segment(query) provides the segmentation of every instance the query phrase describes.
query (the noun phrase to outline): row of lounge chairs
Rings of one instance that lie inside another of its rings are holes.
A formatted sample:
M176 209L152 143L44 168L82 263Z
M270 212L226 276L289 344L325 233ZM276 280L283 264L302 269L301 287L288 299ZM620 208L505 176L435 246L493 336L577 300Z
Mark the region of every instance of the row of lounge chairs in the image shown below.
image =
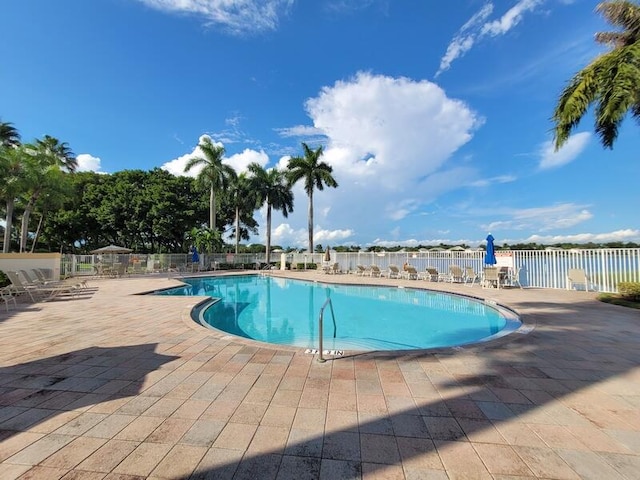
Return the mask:
M17 306L16 297L26 294L32 302L51 300L60 296L67 295L71 295L75 296L83 289L87 288L87 284L86 280L75 281L64 280L60 281L47 278L46 273L41 269L31 269L33 270L6 271L5 274L11 283L7 286L0 289L0 298L5 305L7 312L10 302Z
M449 273L444 273L440 272L434 267L428 267L423 271L418 271L414 266L406 265L401 269L395 265L389 265L387 270L382 270L379 266L375 265L365 266L361 265L357 265L355 274L361 276L401 278L416 280L424 280L438 282L450 282L465 283L469 282L474 283L479 277L471 267L462 268L454 265L450 266Z
M381 277L416 280L422 280L438 282L461 283L470 286L480 283L483 287L517 286L522 287L519 281L519 269L514 272L510 273L498 267L489 267L484 269L482 273L478 273L471 267L462 267L455 265L449 265L449 272L440 272L434 267L428 267L423 271L419 271L414 267L410 265L406 265L401 269L395 265L389 265L386 270L382 270L379 266L375 265L365 266L361 265L357 265L355 274L361 276Z

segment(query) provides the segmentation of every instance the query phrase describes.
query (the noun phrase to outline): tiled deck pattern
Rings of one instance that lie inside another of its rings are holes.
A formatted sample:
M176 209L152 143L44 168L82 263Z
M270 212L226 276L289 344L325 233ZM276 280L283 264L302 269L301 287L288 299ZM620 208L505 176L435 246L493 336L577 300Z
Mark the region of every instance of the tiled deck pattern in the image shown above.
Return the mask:
M165 277L91 281L94 290L78 298L33 304L23 303L6 313L0 309L0 478L85 479L186 478L241 479L501 479L548 478L639 479L640 471L640 313L596 302L592 293L530 289L490 290L403 280L366 279L346 274L329 278L310 272L307 277L339 281L417 285L491 297L518 310L535 330L492 344L437 353L351 356L320 364L300 349L280 349L215 334L190 322L189 311L198 298L131 295L174 283Z

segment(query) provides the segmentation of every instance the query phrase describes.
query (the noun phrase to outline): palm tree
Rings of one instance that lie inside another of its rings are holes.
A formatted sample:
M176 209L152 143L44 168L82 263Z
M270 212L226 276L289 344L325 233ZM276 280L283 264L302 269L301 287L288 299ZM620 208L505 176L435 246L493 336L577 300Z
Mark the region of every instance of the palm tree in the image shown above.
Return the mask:
M265 257L266 263L270 264L271 234L271 226L272 208L281 212L286 219L293 210L293 195L290 184L287 180L285 173L280 171L276 167L266 170L259 164L254 162L247 167L251 175L251 184L257 196L257 205L261 206L267 204L267 215L266 238Z
M19 132L15 128L12 123L0 121L0 148L7 147L17 147L20 143L20 136Z
M25 151L24 188L23 192L25 205L21 224L20 245L19 252L26 252L30 216L39 198L47 189L54 188L62 181L63 170L74 172L77 167L77 159L66 142L62 143L57 139L46 134L42 140L38 140L32 145L27 144L23 145Z
M57 164L70 172L75 172L78 166L77 159L75 155L70 148L67 142L61 142L57 139L46 134L41 140L36 140L35 145L39 154L50 157L51 162Z
M605 148L612 148L617 137L620 124L629 111L640 122L640 4L625 0L614 0L600 3L596 9L612 25L621 29L620 31L596 33L595 40L599 43L609 46L611 50L599 56L572 78L561 94L553 116L555 149L559 149L569 138L571 131L575 128L591 106L595 104L595 130Z
M21 145L16 147L0 147L0 199L4 200L6 205L5 212L5 223L3 247L3 253L8 253L10 250L12 225L14 208L16 199L23 189L23 176L25 152Z
M256 207L256 194L251 185L247 174L243 172L233 178L227 191L227 194L235 210L234 222L235 254L238 255L240 237L244 237L249 238L249 236L240 229L241 217L243 212L253 212Z
M225 152L224 147L214 144L209 136L205 136L200 139L199 148L204 156L196 156L189 159L183 171L187 172L198 165L203 167L197 177L197 182L210 189L210 200L209 204L210 216L209 227L212 231L216 229L216 192L227 187L230 179L236 174L232 167L222 162Z
M288 175L290 183L294 184L299 180L304 179L304 188L309 198L308 213L308 223L309 241L308 252L313 253L313 193L315 188L322 191L325 185L331 187L336 188L338 184L332 174L333 168L326 163L319 160L323 153L323 147L319 146L315 151L310 149L308 145L303 142L302 145L304 152L304 157L293 157L289 160L288 167Z
M0 121L0 199L6 201L5 222L3 249L3 253L8 253L10 249L10 241L14 206L15 200L20 190L20 186L22 169L22 151L19 151L20 143L20 134L11 123Z

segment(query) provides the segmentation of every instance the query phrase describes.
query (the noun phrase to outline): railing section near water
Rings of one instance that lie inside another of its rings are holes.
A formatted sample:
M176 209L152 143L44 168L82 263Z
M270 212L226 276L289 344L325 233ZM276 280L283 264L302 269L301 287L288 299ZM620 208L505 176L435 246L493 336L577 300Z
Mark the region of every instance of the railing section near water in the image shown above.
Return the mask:
M508 259L513 269L520 269L520 283L525 287L549 288L562 289L567 288L567 273L569 269L583 269L591 280L592 287L601 292L616 292L618 283L626 281L640 282L640 248L612 249L528 250L498 250L496 254ZM76 255L62 255L61 274L71 276L96 275L99 265L112 265L116 263L126 263L126 274L143 274L173 271L188 273L216 270L225 267L229 267L258 270L264 267L265 254L200 254L200 262L193 263L191 254L132 254ZM444 251L410 252L375 252L343 253L331 252L331 262L337 262L342 272L355 272L358 266L376 265L383 271L388 270L389 265L401 266L405 263L409 263L422 273L428 267L434 267L441 273L448 273L451 265L473 268L479 274L484 266L484 251L466 251L449 250ZM323 264L324 253L293 253L286 255L286 261L294 268ZM279 265L281 258L280 253L272 253L270 260L273 265Z

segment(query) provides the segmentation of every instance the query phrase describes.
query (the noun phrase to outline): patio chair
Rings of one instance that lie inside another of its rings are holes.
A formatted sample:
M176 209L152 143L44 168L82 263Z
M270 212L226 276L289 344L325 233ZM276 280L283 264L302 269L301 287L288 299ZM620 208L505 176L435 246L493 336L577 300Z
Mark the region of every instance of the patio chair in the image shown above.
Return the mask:
M472 267L466 266L464 272L464 284L468 286L472 287L479 278L479 276Z
M356 275L360 276L364 276L367 271L367 269L365 266L361 265L357 265L356 268L356 272L355 270Z
M9 307L9 303L12 301L17 308L16 296L12 293L11 289L7 286L8 287L4 287L0 288L0 301L1 301L5 304L5 308L8 313Z
M567 275L567 289L572 289L578 285L584 285L585 291L587 292L589 291L590 279L586 273L583 269L569 269ZM593 291L596 291L594 287Z
M380 268L376 265L371 265L369 268L369 276L374 277L381 277L382 273Z
M464 283L464 277L465 275L462 269L462 268L457 265L450 265L449 268L450 275L449 280L452 283Z
M388 278L400 278L400 272L399 268L395 265L389 265L387 274Z
M415 267L411 266L412 265L407 265L405 268L403 275L404 278L416 280L418 279L418 273Z
M23 281L20 277L19 272L4 272L12 283L11 290L17 293L27 293L34 304L36 300L36 296L43 300L50 300L62 294L72 293L74 296L78 294L79 286L74 284L48 285L43 285L31 283L27 281ZM28 278L23 269L20 273L21 273L23 277Z
M38 296L37 287L39 286L30 284L26 281L22 280L16 271L6 271L5 274L11 283L9 287L11 292L14 294L27 294L30 298L32 302L36 302L34 295Z
M523 288L520 282L520 275L522 268L520 267L515 270L510 272L507 278L507 281L510 287L514 287L518 286L520 289L524 289Z
M342 273L342 271L339 263L335 262L331 267L331 269L330 273L333 274L338 274Z
M495 267L485 267L483 271L482 284L482 288L500 288L500 272L499 268Z
M419 274L419 278L430 281L438 282L440 279L440 274L436 268L428 266L429 267L426 267L425 271Z

